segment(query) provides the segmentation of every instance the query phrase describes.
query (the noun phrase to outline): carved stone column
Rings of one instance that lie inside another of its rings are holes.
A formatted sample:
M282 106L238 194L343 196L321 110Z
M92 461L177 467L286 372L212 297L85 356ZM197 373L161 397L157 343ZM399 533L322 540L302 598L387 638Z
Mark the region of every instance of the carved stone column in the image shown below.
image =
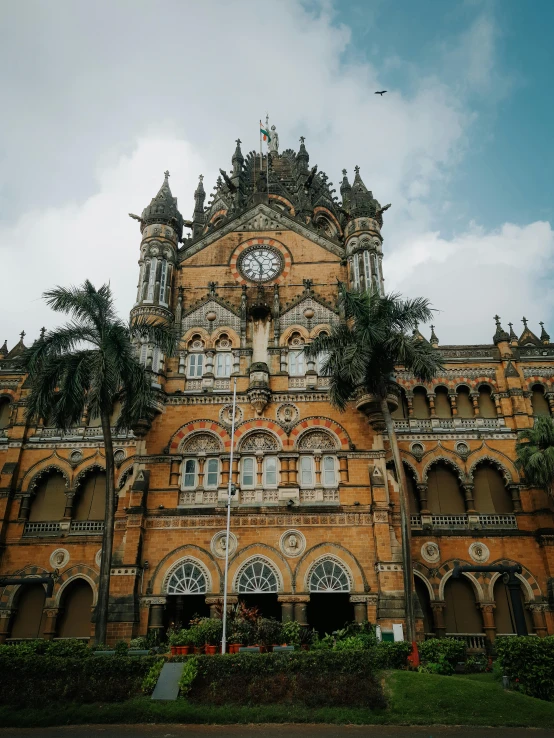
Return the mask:
M257 470L257 474L256 478L257 482L256 486L262 489L263 485L263 452L257 452L256 454Z
M413 394L411 395L406 394L406 399L408 410L408 418L412 418L414 413L413 406Z
M298 471L297 467L298 463L298 457L289 457L289 484L295 486L298 484Z
M30 513L31 503L31 495L26 493L21 499L19 514L18 519L19 521L24 522L28 521Z
M185 374L186 358L186 351L181 351L179 355L178 373L181 374Z
M428 393L427 396L429 404L430 412L430 418L434 419L437 418L435 404L435 399L436 395L433 393Z
M510 493L514 509L514 512L521 512L522 509L520 495L520 484L510 484L506 487Z
M309 595L305 596L295 596L290 598L294 604L294 620L298 622L302 626L308 626L307 615L307 606L310 599Z
M430 512L427 507L428 497L428 487L427 483L417 483L417 490L420 506L420 512L426 514Z
M530 604L529 606L532 616L534 628L537 635L542 638L548 635L545 612L547 605L543 603L539 603L537 604Z
M470 397L473 405L474 410L474 414L475 418L480 416L479 402L478 403L479 397L478 393L470 393Z
M151 631L157 631L160 633L164 626L164 612L167 599L165 596L155 597L145 598L144 602L149 605L148 630Z
M56 633L57 623L57 619L60 612L60 608L51 608L45 607L43 612L46 616L46 621L44 627L43 634L44 640L51 640L55 637Z
M178 486L179 480L179 475L181 460L180 458L172 458L170 468L170 486Z
M365 621L369 621L368 612L368 604L371 600L371 595L350 595L350 603L352 603L354 608L354 618L356 622L360 624Z
M65 493L65 499L66 497L64 512L63 518L72 519L73 508L75 495L75 490L70 490Z
M0 644L4 644L10 633L10 622L12 615L15 611L9 608L2 608L0 611Z
M294 620L294 601L288 596L284 595L278 597L278 601L281 605L281 619L283 623L289 622Z
M466 483L462 485L464 493L464 500L466 508L466 513L475 513L474 492L474 484L470 483Z
M431 602L431 606L433 614L434 626L435 631L438 638L444 638L446 634L446 628L444 616L444 611L446 604L444 601L435 601Z
M314 454L315 476L315 485L319 487L321 484L321 462L322 458L321 454Z
M198 486L199 490L204 488L204 470L206 459L205 454L201 455L199 454L197 459L198 463Z
M492 398L495 404L497 415L499 418L504 416L503 415L501 401L500 397L499 397L498 393L493 393Z
M454 417L458 415L457 401L457 397L456 393L449 393L449 395L448 395L451 407L452 415Z
M483 629L488 640L491 644L494 643L496 635L496 628L495 624L494 611L497 606L493 603L480 603L479 606L482 612L483 624Z
M282 457L280 464L280 479L281 485L288 485L289 481L289 470L290 460L286 457Z
M222 616L224 599L223 596L206 596L205 601L210 609L210 618L221 618ZM227 613L238 603L238 596L227 595Z
M227 487L229 482L230 466L230 457L225 455L222 459L222 466L221 487Z
M238 481L239 483L238 477L239 459L238 455L237 455L233 457L232 472L232 483L236 486L238 486Z
M348 459L346 454L338 454L339 466L339 473L340 483L348 483L349 479L348 464Z

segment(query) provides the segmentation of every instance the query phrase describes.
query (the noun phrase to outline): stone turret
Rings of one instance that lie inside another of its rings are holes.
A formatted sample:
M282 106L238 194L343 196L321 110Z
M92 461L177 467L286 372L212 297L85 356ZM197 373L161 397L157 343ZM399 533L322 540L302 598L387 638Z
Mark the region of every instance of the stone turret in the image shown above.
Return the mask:
M205 203L206 193L203 184L203 175L199 175L199 182L194 194L195 204L192 223L193 223L192 231L193 239L201 235L204 227L205 222L204 201Z

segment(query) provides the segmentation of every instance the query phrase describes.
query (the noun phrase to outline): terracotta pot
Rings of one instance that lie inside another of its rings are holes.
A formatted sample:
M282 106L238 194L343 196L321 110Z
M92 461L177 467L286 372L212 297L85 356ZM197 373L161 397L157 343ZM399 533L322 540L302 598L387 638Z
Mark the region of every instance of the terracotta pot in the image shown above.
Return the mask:
M235 654L239 653L239 649L241 648L243 644L237 643L233 644L229 644L229 653Z
M170 648L171 655L177 655L178 651L178 647L176 646L171 645Z
M300 650L308 651L309 649L309 645L307 644L301 644L300 648L302 649Z
M199 655L203 653L204 653L204 647L197 647L195 646L193 650L195 655Z
M184 645L186 646L182 646L181 649L180 653L183 655L188 655L190 651L190 645Z
M213 655L217 654L218 646L214 645L206 645L205 650L206 648L206 654L209 655Z
M268 646L259 644L261 645L256 644L257 648L258 646L260 650L260 653L267 653L268 651Z

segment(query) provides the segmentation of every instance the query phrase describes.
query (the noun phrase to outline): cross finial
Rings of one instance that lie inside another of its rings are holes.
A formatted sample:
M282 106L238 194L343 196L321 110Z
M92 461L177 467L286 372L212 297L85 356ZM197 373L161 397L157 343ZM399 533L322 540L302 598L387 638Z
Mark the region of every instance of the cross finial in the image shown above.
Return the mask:
M304 136L300 136L300 143L303 144L304 144L305 140L305 137Z
M204 178L204 176L205 175L201 174L199 176L199 182L202 183Z
M239 147L242 142L239 137L236 141L237 147L238 145Z
M345 176L347 175L347 171L346 169L342 169L342 173L344 177Z
M432 325L430 326L430 327L433 332L435 327L436 326Z
M513 323L509 322L508 325L510 328L511 330L513 327Z
M20 333L21 340L22 342L26 334L24 330Z
M165 179L167 180L169 178L170 174L168 170L167 169L164 173Z
M354 168L355 173L358 174L359 174L360 168L357 164Z
M543 321L539 321L539 325L541 326L542 329L544 327L544 323Z
M528 321L526 317L524 316L521 321L524 325L525 328L527 328L527 323Z
M267 113L266 114L266 131L267 129L267 128L269 124L269 117Z
M497 326L501 325L500 324L500 317L498 314L494 316L494 320L495 320Z
M40 331L40 338L43 339L46 331L46 328L44 327L42 327Z

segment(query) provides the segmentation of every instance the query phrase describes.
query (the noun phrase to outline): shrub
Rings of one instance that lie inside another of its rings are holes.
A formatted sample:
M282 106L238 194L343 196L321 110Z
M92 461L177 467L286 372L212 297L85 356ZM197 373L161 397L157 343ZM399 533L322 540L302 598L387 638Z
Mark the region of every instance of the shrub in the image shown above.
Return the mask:
M183 671L179 683L180 693L185 696L189 693L198 674L198 662L196 656L185 660Z
M419 667L418 671L425 673L438 674L448 676L454 674L454 668L444 655L441 654L437 662L426 662Z
M403 641L398 642L377 642L374 652L375 664L377 668L390 669L400 669L406 667L407 663L407 659L411 652L412 648L411 642Z
M144 694L151 695L155 688L165 661L162 657L154 662L143 679L141 686L141 688Z
M282 626L280 622L273 618L265 618L261 617L258 621L256 630L259 643L265 646L269 646L275 644L280 644L282 640Z
M495 642L496 651L504 673L513 683L517 683L520 690L526 694L546 700L554 700L554 636L539 638L535 636L512 636L499 638Z
M214 618L203 618L197 626L199 628L203 641L200 645L208 644L209 645L216 646L220 644L222 637L222 633L223 625L222 620Z
M433 638L423 642L418 646L419 650L420 660L424 663L432 663L437 664L442 663L442 659L446 660L453 668L459 661L464 661L466 652L466 647L464 641L452 638L447 638L439 639Z
M298 621L291 620L282 624L282 638L284 643L298 647L301 645L301 633L302 627Z
M35 640L23 641L19 643L7 644L0 645L0 655L13 656L44 655L62 657L73 657L84 658L92 655L93 649L87 646L87 642L74 639L70 639L57 641L48 641L42 640Z

